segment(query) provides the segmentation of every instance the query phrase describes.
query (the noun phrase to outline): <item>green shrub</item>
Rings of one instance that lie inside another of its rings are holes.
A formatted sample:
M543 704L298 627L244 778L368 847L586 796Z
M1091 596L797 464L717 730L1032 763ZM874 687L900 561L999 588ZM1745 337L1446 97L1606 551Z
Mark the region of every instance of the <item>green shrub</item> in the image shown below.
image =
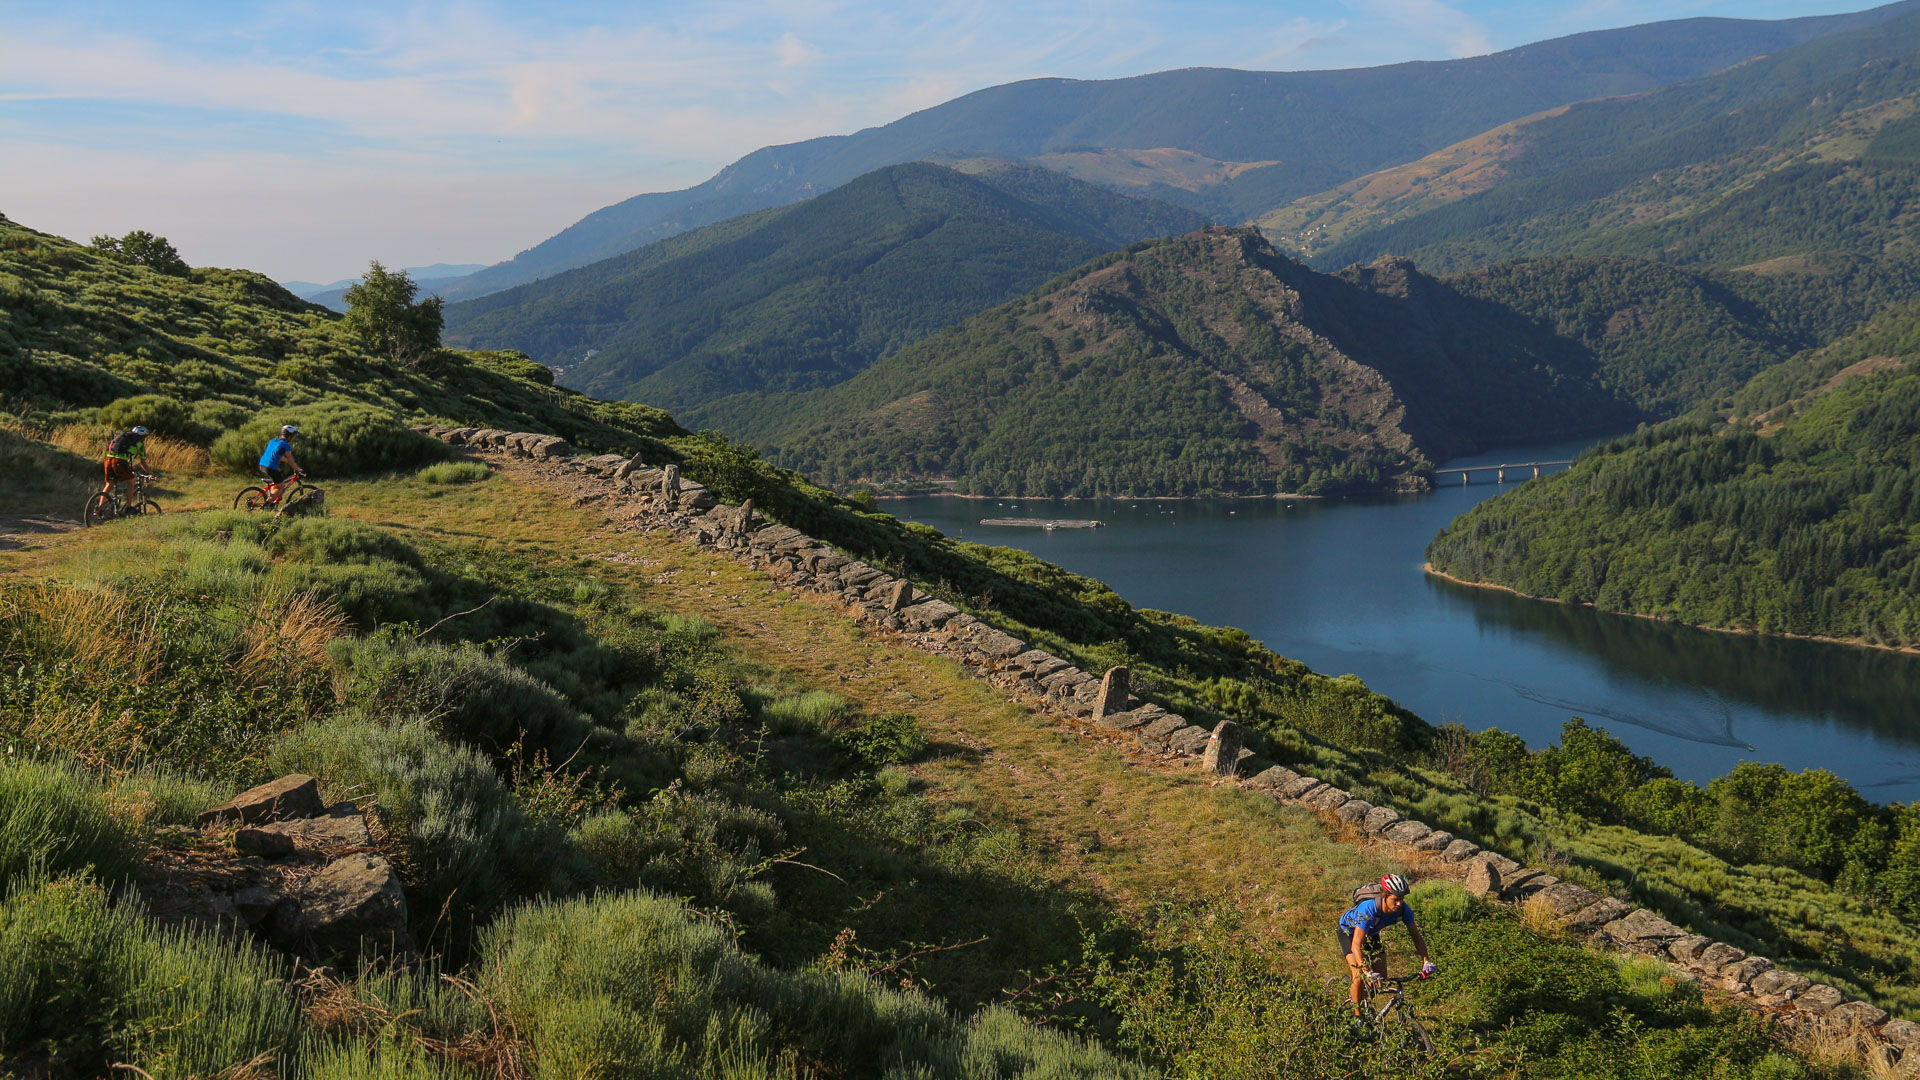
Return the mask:
M203 433L209 441L228 430L238 428L244 424L249 414L247 409L239 405L216 399L195 401L191 407L191 423Z
M170 396L155 394L144 394L116 400L100 408L97 422L117 431L144 424L158 434L200 442L205 441L211 435L194 422L191 410L184 403Z
M444 462L423 468L416 477L428 485L450 485L470 483L486 479L491 474L491 470L483 464L476 462Z
M802 1061L816 1074L929 1078L1143 1077L1145 1072L1077 1038L1028 1027L1004 1012L989 1012L968 1024L926 997L878 988L859 974L813 970L792 972L769 969L738 951L721 928L694 919L681 905L646 892L583 900L533 903L505 915L488 929L481 954L491 958L480 984L494 998L512 1001L537 1075L593 1075L611 1080L669 1075L768 1077L797 1076Z
M287 988L287 961L239 944L187 931L163 931L142 920L131 906L111 904L104 890L82 879L68 878L45 882L17 882L0 902L0 1049L12 1062L42 1060L53 1066L49 1075L102 1076L112 1063L132 1063L157 1076L211 1076L262 1054L277 1056L295 1044L299 1022L299 1004Z
M771 735L827 735L836 723L856 712L856 707L840 696L822 691L809 691L765 703L759 710L759 718Z
M916 718L909 713L898 712L865 718L850 730L842 733L840 739L843 745L869 767L876 768L907 763L924 753L928 745Z
M77 766L10 756L0 759L0 891L33 874L62 875L90 871L111 882L125 876L137 867L139 859L130 830L116 817L102 796L100 785Z
M563 855L554 833L531 824L490 762L478 752L446 741L425 720L409 719L390 724L343 717L293 731L269 756L276 773L306 773L324 779L331 797L373 795L382 820L404 837L407 858L403 861L411 911L423 929L431 929L444 906L468 913L488 912L509 898L566 886L555 878Z
M321 477L415 468L445 456L447 447L421 433L410 430L392 413L359 403L332 399L309 405L275 409L218 438L211 447L214 459L238 473L251 473L264 448L283 424L294 423L301 431L294 441L294 455L303 467Z
M707 907L732 907L738 893L765 869L765 860L777 853L785 838L784 828L772 814L708 793L687 794L672 788L658 792L639 812L609 811L584 819L569 836L601 885L623 888L641 886L686 898Z

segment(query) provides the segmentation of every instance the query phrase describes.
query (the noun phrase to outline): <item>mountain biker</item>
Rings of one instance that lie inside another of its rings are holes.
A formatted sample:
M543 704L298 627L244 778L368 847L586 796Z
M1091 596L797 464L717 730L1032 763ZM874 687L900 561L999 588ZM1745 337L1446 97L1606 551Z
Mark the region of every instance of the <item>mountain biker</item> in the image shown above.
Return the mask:
M1420 979L1430 977L1437 969L1429 958L1427 944L1416 923L1413 910L1407 901L1408 884L1402 875L1388 873L1378 881L1378 899L1368 895L1360 898L1339 919L1336 936L1351 974L1350 997L1356 1017L1363 1015L1361 1003L1363 984L1385 978L1387 968L1385 950L1379 939L1379 931L1397 922L1405 925L1421 960Z
M257 464L257 469L267 481L267 492L270 500L277 502L280 495L280 488L289 478L303 474L293 454L292 441L299 432L297 426L289 424L281 427L278 436L269 441Z
M153 478L148 470L144 440L149 433L148 427L136 425L113 436L109 441L103 464L105 479L100 493L110 494L115 481L123 482L125 486L126 506L131 507L136 505L134 482L136 475Z

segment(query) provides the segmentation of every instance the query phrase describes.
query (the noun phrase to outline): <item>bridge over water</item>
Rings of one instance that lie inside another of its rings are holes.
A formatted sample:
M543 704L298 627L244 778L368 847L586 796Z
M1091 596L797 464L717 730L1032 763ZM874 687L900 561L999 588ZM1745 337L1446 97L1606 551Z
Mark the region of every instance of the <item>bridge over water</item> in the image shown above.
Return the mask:
M1531 470L1531 477L1538 477L1543 469L1568 466L1572 464L1571 460L1552 461L1538 461L1479 466L1439 468L1433 471L1434 483L1438 486L1443 479L1458 474L1461 486L1470 483L1470 476L1475 473L1496 473L1496 483L1506 483L1508 471Z

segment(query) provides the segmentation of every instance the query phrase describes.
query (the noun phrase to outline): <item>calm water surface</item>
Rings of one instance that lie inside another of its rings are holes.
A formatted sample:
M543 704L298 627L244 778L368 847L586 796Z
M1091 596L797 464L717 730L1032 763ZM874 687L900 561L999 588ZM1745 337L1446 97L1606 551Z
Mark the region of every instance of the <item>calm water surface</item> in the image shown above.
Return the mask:
M1414 497L1306 502L973 500L936 497L889 500L888 511L974 541L1019 547L1108 583L1132 603L1245 629L1277 652L1329 674L1353 673L1431 721L1503 727L1538 745L1555 739L1568 716L1583 716L1686 778L1705 782L1743 760L1778 761L1796 769L1822 766L1847 778L1878 802L1920 799L1920 658L1815 642L1776 640L1690 629L1455 585L1422 573L1422 551L1435 532L1468 507L1507 488L1477 481ZM1593 440L1503 450L1450 464L1567 459ZM985 517L1098 518L1103 529L1053 531L978 524Z

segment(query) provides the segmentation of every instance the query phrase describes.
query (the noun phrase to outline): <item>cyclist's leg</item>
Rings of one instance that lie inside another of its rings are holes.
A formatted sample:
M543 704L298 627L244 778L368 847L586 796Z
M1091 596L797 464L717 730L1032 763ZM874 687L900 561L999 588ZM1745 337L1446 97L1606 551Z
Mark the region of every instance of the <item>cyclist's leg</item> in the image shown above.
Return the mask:
M264 465L256 464L256 470L264 480L266 492L270 501L277 500L279 495L279 479L277 470Z
M1365 956L1370 962L1372 970L1384 979L1387 974L1387 959L1384 944L1376 933L1367 937L1365 945Z
M1351 933L1336 925L1334 932L1337 946L1343 961L1348 969L1350 978L1349 993L1349 1000L1356 1015L1360 1015L1364 980L1364 970L1356 961L1352 952L1352 937Z

